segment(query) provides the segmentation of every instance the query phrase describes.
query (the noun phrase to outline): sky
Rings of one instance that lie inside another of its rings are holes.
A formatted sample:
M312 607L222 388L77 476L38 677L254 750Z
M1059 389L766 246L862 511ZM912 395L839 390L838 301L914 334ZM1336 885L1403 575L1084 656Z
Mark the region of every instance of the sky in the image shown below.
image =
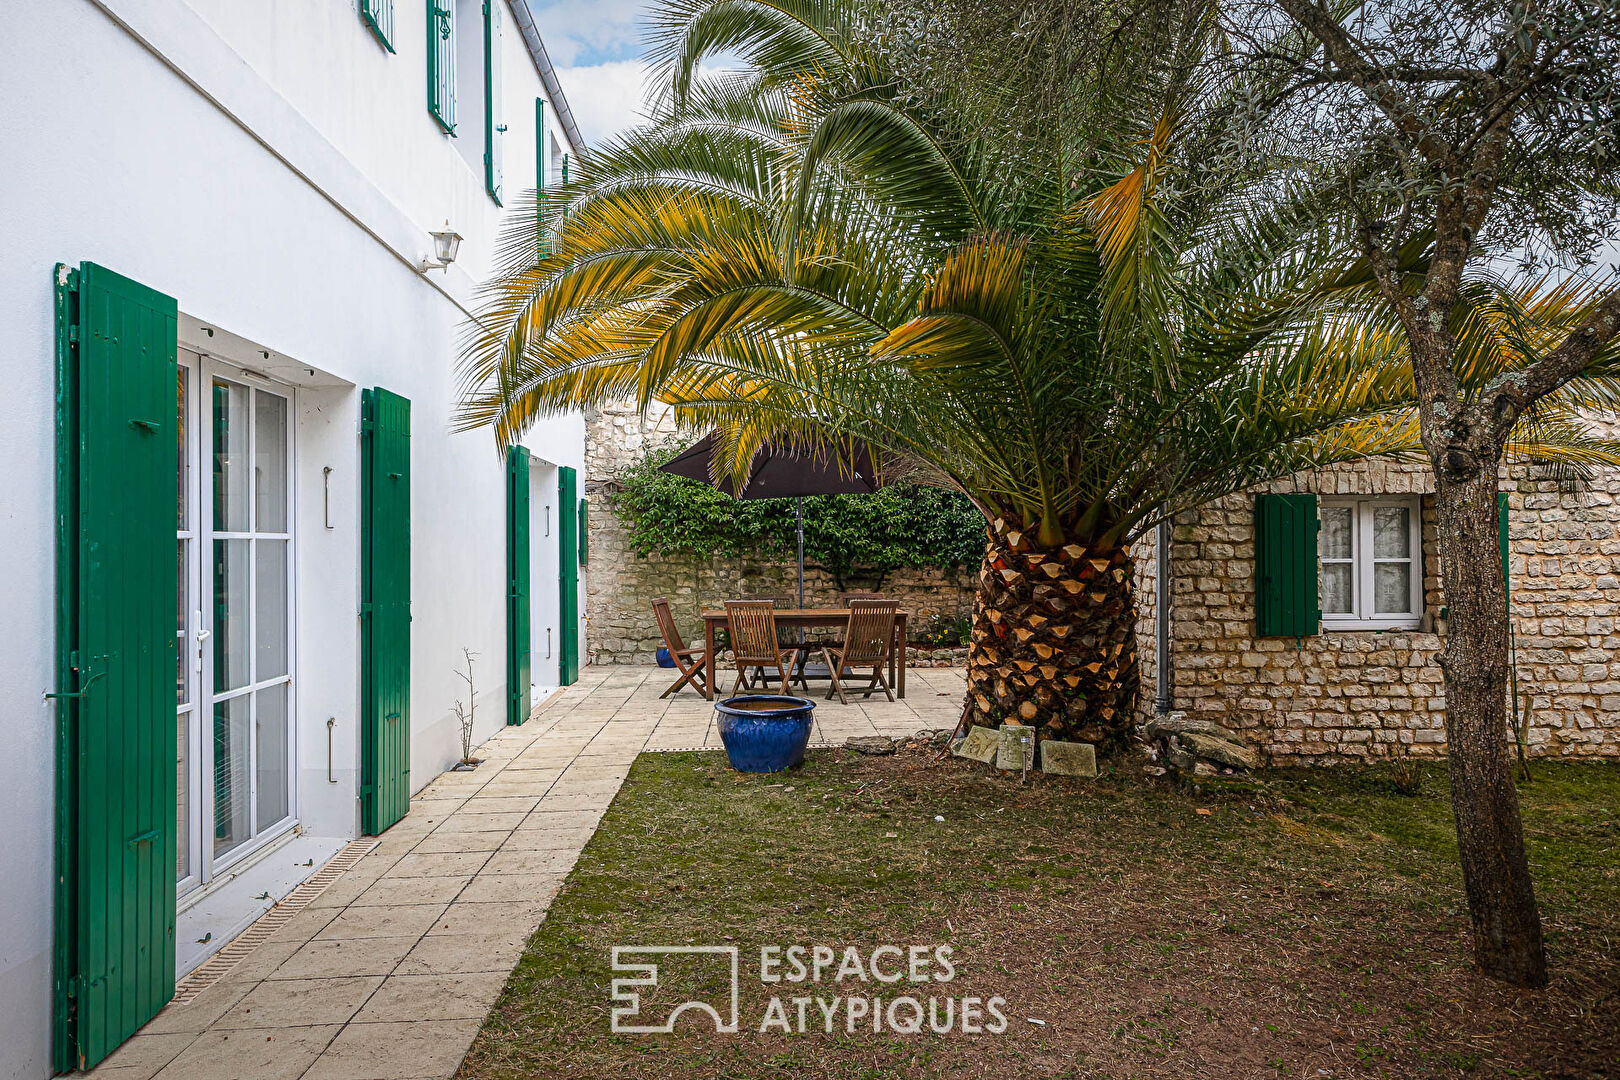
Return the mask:
M645 89L641 17L648 0L531 0L530 8L574 114L587 143L596 143L636 123L642 112Z

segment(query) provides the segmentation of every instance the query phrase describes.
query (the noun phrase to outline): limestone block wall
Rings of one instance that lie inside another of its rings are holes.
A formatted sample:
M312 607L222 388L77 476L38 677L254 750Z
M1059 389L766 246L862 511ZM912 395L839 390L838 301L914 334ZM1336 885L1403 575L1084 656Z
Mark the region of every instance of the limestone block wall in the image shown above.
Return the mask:
M1423 465L1363 463L1298 475L1262 490L1330 494L1423 494L1424 622L1418 631L1328 631L1298 640L1254 637L1254 533L1252 493L1225 498L1177 518L1172 549L1172 645L1175 707L1220 721L1282 763L1305 764L1397 754L1440 755L1444 750L1442 675L1434 660L1444 643L1443 599L1434 547L1432 483ZM1608 472L1579 488L1514 469L1509 480L1510 571L1519 686L1531 693L1530 749L1538 755L1561 757L1620 757L1620 664L1616 663L1615 615L1620 596L1620 472Z
M1138 719L1144 722L1154 714L1157 689L1157 657L1156 616L1159 597L1159 576L1156 558L1156 535L1151 531L1131 545L1134 568L1133 585L1137 610L1136 631L1140 685L1137 706Z
M587 415L585 494L590 503L589 530L591 565L587 588L587 653L591 663L649 663L662 642L650 604L655 597L667 597L683 635L701 641L701 610L729 598L775 598L781 604L797 598L797 574L793 560L722 556L639 556L630 548L626 529L607 502L615 476L625 467L684 438L668 411L660 408L644 415L630 405L602 409ZM971 615L979 566L948 569L892 570L882 581L883 594L899 599L917 627L926 627L934 616L967 618ZM832 575L812 565L806 570L805 601L811 605L835 603L839 587ZM848 582L851 588L870 588L871 582Z

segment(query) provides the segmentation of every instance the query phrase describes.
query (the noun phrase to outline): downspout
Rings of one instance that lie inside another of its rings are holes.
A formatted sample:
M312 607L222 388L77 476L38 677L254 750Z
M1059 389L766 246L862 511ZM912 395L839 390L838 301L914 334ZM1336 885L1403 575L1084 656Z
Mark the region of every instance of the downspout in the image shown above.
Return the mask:
M1162 716L1173 709L1173 692L1171 658L1170 598L1173 591L1173 576L1171 572L1170 551L1171 522L1163 521L1157 526L1155 562L1156 566L1155 631L1156 683L1155 713Z

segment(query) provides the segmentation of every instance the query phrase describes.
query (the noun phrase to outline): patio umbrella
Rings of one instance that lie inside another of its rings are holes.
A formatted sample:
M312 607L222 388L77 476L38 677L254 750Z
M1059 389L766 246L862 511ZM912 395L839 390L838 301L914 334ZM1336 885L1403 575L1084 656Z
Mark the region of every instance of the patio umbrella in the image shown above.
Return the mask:
M660 468L664 471L715 485L718 489L739 499L796 498L798 602L802 609L804 602L804 544L802 502L804 496L876 492L883 484L879 452L857 439L851 446L848 457L841 461L838 453L828 448L816 449L791 443L769 444L755 455L748 478L738 492L727 470L718 482L713 480L712 460L720 442L719 433L711 433Z

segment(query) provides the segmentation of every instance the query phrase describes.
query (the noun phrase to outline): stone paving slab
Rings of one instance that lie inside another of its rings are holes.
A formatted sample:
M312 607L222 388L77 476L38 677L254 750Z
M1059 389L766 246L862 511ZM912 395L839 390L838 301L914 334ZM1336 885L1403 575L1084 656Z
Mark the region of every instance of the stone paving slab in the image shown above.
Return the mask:
M670 700L657 696L671 679L662 668L586 668L579 682L552 695L524 725L502 729L478 750L485 763L471 772L442 774L417 793L407 816L382 836L379 845L220 980L185 1004L168 1007L89 1075L106 1080L440 1080L454 1075L486 1014L639 753L681 747L721 748L711 704L689 690ZM906 700L853 698L849 705L817 699L813 742L840 745L850 736L907 736L923 728L954 727L961 707L965 679L960 669L911 668Z

